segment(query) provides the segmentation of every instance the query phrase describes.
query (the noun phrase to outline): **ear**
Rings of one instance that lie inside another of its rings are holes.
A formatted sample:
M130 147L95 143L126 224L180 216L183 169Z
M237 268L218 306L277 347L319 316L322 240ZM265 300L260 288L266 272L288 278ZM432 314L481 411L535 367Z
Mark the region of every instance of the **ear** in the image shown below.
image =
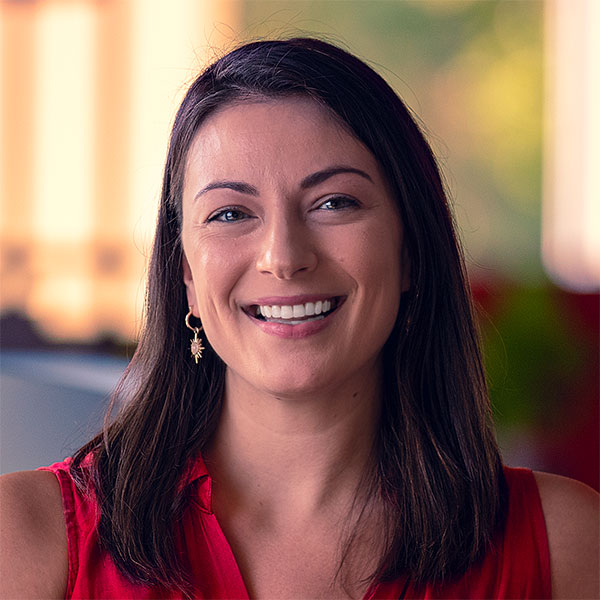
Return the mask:
M401 292L403 293L409 290L411 286L411 262L409 256L408 250L405 242L402 243L401 260L401 267L402 271L401 276Z
M182 256L182 264L183 280L185 285L188 305L192 308L192 314L199 319L198 305L192 272L188 261L184 253Z

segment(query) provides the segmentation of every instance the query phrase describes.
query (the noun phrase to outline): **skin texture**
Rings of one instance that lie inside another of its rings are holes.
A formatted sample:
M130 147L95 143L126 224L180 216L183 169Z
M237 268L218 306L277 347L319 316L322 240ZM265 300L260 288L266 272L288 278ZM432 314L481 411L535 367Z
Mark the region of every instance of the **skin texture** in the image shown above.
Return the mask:
M600 532L599 495L593 490L580 482L552 474L535 472L536 479L540 493L548 532L551 562L553 597L558 598L587 599L596 599L600 597Z
M210 117L199 132L189 154L183 198L182 241L186 257L185 274L189 303L201 320L208 339L229 368L228 386L247 386L262 393L286 396L336 388L352 373L357 382L376 367L380 351L394 324L401 292L408 287L408 263L401 264L402 235L399 215L372 153L342 129L321 107L303 98L230 106ZM287 340L264 334L242 309L264 297L290 297L307 294L344 295L346 300L324 332L301 339ZM362 170L371 180L354 173L340 173L304 190L300 183L312 174L340 165ZM209 184L224 181L240 182L257 190L255 194L217 188L197 195ZM236 222L210 221L221 209L235 209Z
M58 482L54 474L48 472L24 471L0 476L0 598L6 599L29 598L33 599L48 598L64 598L67 582L68 565L67 558L67 540L60 493Z
M357 581L372 569L378 553L379 514L377 504L369 505L359 536L358 550L350 557L347 587L332 583L338 563L341 523L351 526L357 519L351 503L362 475L370 465L370 450L378 419L381 372L380 351L393 325L401 292L410 286L409 264L402 250L402 226L380 170L370 153L322 109L306 100L293 99L233 106L215 113L202 127L190 151L183 200L183 276L189 300L211 344L228 365L222 418L205 459L213 476L214 505L253 598L359 597L366 591ZM68 571L66 535L59 489L54 475L46 472L21 472L0 477L0 598L64 598ZM598 494L582 484L558 476L536 473L550 542L554 598L598 598ZM263 296L294 296L300 294L340 295L346 299L323 330L301 338L273 336L257 326L245 312L245 307ZM362 171L338 173L308 187L300 185L309 175L339 165ZM221 186L224 181L244 183L235 190ZM217 182L221 187L207 190L206 186Z

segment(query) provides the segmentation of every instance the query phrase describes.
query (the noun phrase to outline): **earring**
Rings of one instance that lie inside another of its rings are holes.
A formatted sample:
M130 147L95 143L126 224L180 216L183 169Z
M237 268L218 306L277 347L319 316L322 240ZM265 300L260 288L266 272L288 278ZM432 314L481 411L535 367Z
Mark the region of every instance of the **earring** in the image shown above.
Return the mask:
M192 307L189 307L189 311L185 318L185 325L195 333L193 339L190 339L190 349L192 356L198 365L198 359L202 357L202 351L206 349L202 345L202 339L198 337L198 333L201 331L202 327L192 327L189 322L189 319L192 314Z

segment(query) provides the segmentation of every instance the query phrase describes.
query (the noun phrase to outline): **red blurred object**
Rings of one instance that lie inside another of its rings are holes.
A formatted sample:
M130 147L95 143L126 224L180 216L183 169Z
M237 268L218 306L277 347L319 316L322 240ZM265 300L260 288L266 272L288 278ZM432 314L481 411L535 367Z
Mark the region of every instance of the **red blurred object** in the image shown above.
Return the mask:
M596 489L600 490L600 371L600 294L576 294L556 289L555 296L566 319L564 324L576 338L592 350L588 355L584 378L579 381L572 391L571 396L563 405L563 419L564 427L547 446L542 449L546 461L553 472L578 479Z

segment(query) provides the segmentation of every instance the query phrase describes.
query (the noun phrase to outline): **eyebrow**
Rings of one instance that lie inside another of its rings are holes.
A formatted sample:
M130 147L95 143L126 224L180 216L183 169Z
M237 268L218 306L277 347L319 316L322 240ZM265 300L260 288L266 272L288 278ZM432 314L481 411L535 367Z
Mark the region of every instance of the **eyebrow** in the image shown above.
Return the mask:
M304 190L317 186L335 175L348 173L355 174L373 183L372 178L365 172L359 169L353 167L342 165L337 165L316 172L309 175L302 180L299 187ZM257 188L245 182L235 181L223 180L221 181L215 181L208 184L204 187L195 195L194 200L198 198L209 191L217 189L229 189L244 194L254 196L258 196L259 192Z
M194 200L195 200L207 192L216 189L230 189L247 195L258 196L259 194L258 190L253 186L245 182L233 181L215 181L208 184L204 187L195 195Z
M372 178L365 172L359 169L353 167L342 165L337 165L316 172L304 178L300 184L301 189L307 189L315 186L338 174L350 173L358 175L373 183Z

